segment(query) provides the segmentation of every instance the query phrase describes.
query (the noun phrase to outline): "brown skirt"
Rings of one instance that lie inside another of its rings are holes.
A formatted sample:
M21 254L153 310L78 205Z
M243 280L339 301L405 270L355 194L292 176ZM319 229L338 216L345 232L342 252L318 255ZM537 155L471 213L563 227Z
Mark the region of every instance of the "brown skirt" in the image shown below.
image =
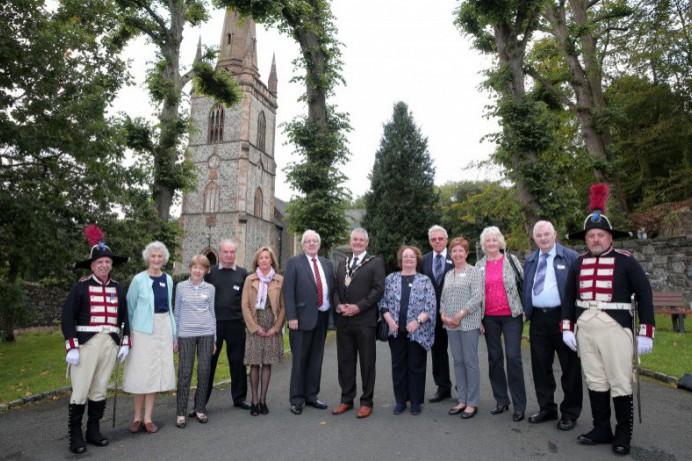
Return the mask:
M283 337L281 332L270 337L264 337L260 336L256 333L252 334L248 332L246 336L246 343L244 361L245 365L254 365L275 364L283 362ZM257 322L262 329L268 330L274 326L275 320L271 308L268 304L265 309L257 311Z

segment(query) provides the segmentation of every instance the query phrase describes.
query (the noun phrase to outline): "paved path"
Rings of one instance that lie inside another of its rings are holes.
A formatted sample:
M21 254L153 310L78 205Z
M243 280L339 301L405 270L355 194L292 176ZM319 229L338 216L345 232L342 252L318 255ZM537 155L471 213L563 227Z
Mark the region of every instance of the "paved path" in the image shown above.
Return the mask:
M110 400L102 427L111 444L104 448L89 446L85 455L74 456L67 450L67 398L24 407L0 416L0 460L46 460L74 458L108 460L248 459L311 460L512 460L516 459L571 460L617 459L608 445L589 447L578 445L575 437L590 428L590 409L585 395L585 410L574 431L558 432L553 422L536 425L512 422L510 413L493 416L488 413L494 403L488 382L485 344L481 339L482 390L479 415L467 421L446 414L453 401L425 405L421 415L413 416L408 413L396 416L391 413L393 402L390 367L390 353L385 343L378 343L378 363L374 414L369 418L357 421L354 410L335 417L329 411L306 408L301 416L291 415L288 406L289 361L275 368L268 396L269 416L252 417L245 411L229 407L231 389L215 390L208 408L209 423L204 425L188 420L188 427L182 430L175 427L175 396L168 395L157 398L154 421L161 427L159 433L131 435L128 431L132 409L131 399L127 395L119 399L116 428L112 429L112 409ZM642 384L644 424L636 423L631 458L652 461L692 460L692 394L646 379ZM337 381L336 350L334 338L329 337L325 354L321 398L333 406L338 403L340 393ZM527 416L537 408L530 371L529 347L525 344L523 348L528 401ZM432 393L434 386L429 371L427 383L428 395Z

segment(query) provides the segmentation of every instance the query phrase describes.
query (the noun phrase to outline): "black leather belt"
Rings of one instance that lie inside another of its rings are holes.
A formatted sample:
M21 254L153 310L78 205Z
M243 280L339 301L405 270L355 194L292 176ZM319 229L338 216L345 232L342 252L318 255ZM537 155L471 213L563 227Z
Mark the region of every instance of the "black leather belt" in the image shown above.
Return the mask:
M554 307L547 307L549 308L543 307L536 307L532 308L536 311L539 311L547 314L547 313L555 311L561 311L561 306L556 306Z

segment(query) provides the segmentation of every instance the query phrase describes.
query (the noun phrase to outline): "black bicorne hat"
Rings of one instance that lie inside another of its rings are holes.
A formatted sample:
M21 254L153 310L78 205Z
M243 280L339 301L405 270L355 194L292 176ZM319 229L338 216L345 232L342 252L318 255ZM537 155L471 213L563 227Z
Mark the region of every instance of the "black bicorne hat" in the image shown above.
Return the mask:
M584 240L586 232L592 229L602 229L610 232L614 239L633 236L632 232L622 231L613 229L609 219L605 214L607 201L609 192L609 187L605 184L593 184L590 189L590 213L586 218L583 225L583 230L568 234L566 239L574 240L579 239Z
M107 257L111 259L114 266L127 262L128 258L123 256L115 255L109 247L104 242L104 234L98 227L92 224L85 228L84 232L91 246L89 258L76 263L75 264L75 268L81 268L90 269L91 263L96 260L103 257Z

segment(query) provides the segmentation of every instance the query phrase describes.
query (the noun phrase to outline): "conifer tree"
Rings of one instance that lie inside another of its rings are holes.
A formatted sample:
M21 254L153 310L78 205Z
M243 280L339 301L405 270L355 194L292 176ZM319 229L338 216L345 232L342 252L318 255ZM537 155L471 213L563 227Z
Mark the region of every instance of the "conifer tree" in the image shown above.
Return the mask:
M427 245L427 230L430 226L439 222L440 214L438 192L434 184L435 170L428 149L427 140L416 125L408 106L402 102L398 102L394 106L392 119L386 123L371 175L371 188L365 195L366 213L363 220L363 225L370 233L370 250L384 258L388 273L397 269L396 252L401 244L412 244L418 246L423 250Z

